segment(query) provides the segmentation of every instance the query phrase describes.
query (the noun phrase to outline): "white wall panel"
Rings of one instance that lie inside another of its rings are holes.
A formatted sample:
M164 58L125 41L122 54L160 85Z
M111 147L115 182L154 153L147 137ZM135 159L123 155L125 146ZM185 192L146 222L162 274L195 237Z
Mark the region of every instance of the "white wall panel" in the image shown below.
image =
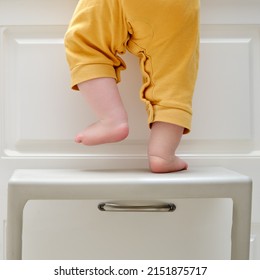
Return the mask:
M5 150L9 155L44 154L85 154L86 150L73 143L73 138L76 133L94 120L92 112L85 107L80 96L69 90L69 74L64 51L63 38L66 27L13 27L5 29L3 37L5 66L4 74L6 107L5 106ZM256 59L254 50L259 43L255 27L243 28L239 33L237 27L229 26L222 26L218 27L204 25L201 30L201 59L199 76L194 98L194 115L192 132L187 138L190 145L195 140L206 140L214 145L219 140L231 140L235 142L243 140L251 140L258 127L253 127L253 104L255 95L252 76ZM123 57L126 61L128 68L122 75L123 80L119 85L129 116L131 132L129 138L123 143L109 145L100 149L89 148L88 153L117 153L118 148L121 152L128 153L129 147L136 153L142 150L147 140L148 131L144 107L139 98L139 89L141 85L141 79L137 59L128 54Z
M259 139L260 128L256 120L260 118L258 107L259 107L259 92L260 84L258 78L260 74L259 67L259 48L260 44L259 33L259 29L257 26L221 25L202 25L201 30L201 55L199 76L194 97L194 105L193 128L191 134L184 138L180 151L186 153L207 153L212 154L217 153L236 154L246 153L259 152L260 148Z
M60 108L59 104L63 103L62 99L58 104L58 93L65 91L68 85L64 81L64 77L67 73L64 60L63 42L61 38L57 37L51 27L48 33L43 33L42 30L24 28L19 30L19 29L6 29L4 39L6 40L4 52L7 70L5 80L7 84L6 89L6 122L14 125L10 127L5 126L8 132L15 137L8 140L8 144L14 146L18 142L24 139L40 139L57 138L60 132L55 126L60 115L58 113L55 118L52 113Z
M85 105L79 94L70 90L70 78L64 50L63 39L66 28L53 26L49 27L26 27L12 27L5 30L2 38L4 43L3 54L6 70L4 75L5 87L5 129L4 133L6 141L5 152L9 155L41 154L60 153L83 153L84 149L73 143L74 134L95 120L93 114ZM128 54L125 59L129 65L128 70L123 74L126 79L119 87L130 116L131 133L128 142L136 147L136 141L144 141L148 131L144 109L139 99L139 88L141 84L141 79L136 60ZM61 147L66 147L63 151Z
M219 140L228 139L239 140L250 139L252 135L251 118L251 94L250 77L252 72L251 49L251 38L222 37L214 36L214 30L209 27L205 27L206 31L201 40L201 61L199 78L195 95L194 114L194 132L190 139L204 139ZM225 25L223 29L222 35L225 35ZM206 35L211 34L211 38Z

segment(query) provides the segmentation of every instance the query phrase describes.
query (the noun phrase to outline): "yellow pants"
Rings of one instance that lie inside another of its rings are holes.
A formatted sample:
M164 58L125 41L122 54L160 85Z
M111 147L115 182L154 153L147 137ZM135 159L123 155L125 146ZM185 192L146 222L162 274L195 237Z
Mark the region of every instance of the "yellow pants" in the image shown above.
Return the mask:
M140 58L140 65L143 77L143 85L140 92L141 98L146 104L149 124L158 121L176 124L185 128L184 133L188 133L191 127L192 107L192 97L197 76L199 55L199 0L80 0L72 18L65 37L65 43L67 59L70 66L72 81L72 89L78 89L77 84L87 80L103 77L111 77L120 82L120 70L126 69L125 62L117 55L125 53L126 49Z

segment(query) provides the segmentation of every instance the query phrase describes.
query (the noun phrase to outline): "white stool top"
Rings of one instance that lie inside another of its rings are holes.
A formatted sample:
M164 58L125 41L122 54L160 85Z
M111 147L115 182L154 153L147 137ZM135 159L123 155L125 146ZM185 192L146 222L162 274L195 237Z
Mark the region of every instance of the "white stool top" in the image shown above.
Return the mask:
M52 183L57 184L66 184L71 183L75 185L80 184L91 184L99 183L103 184L118 183L137 184L135 183L148 184L175 184L180 185L184 184L186 185L206 184L241 183L250 182L251 180L249 177L221 167L192 167L187 170L174 173L155 174L147 170L88 170L64 169L24 169L16 170L9 181L9 185L24 184L48 184Z

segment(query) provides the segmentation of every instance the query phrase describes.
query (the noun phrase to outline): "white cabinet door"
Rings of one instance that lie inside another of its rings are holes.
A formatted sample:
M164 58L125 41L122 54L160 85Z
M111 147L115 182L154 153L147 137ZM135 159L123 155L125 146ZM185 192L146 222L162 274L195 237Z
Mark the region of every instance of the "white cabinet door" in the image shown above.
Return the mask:
M78 0L0 0L0 259L4 256L5 225L7 204L7 182L14 170L20 168L55 168L116 169L147 168L146 153L146 145L149 131L146 125L146 115L138 93L141 83L137 59L128 53L124 58L128 68L122 75L120 89L129 114L131 132L128 139L121 143L88 148L75 144L73 140L75 134L93 120L92 113L86 110L79 95L69 90L69 73L65 58L63 43L63 36ZM253 0L201 0L201 60L199 76L194 99L194 112L193 129L190 135L184 137L178 152L191 165L220 165L237 171L252 177L254 184L253 200L252 233L255 240L260 238L260 176L259 172L260 160L260 94L260 16L260 2ZM260 258L259 242L253 242L252 258Z
M233 207L232 199L226 198L215 199L174 199L162 202L174 203L176 210L172 212L124 212L118 211L114 212L100 211L97 206L105 200L69 201L28 201L24 211L22 259L29 259L156 259L202 259L231 259L231 235ZM137 205L149 205L149 201L141 201ZM134 204L130 202L119 201L123 205Z

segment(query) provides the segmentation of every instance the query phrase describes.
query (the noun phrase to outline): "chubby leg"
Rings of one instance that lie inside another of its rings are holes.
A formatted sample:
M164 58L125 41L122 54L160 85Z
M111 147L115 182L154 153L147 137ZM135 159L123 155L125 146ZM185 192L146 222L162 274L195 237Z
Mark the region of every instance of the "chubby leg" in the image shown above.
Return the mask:
M161 173L174 172L187 169L188 168L188 164L175 155L175 152L178 146L180 141L183 134L183 127L174 124L163 122L154 122L152 125L150 138L148 150L149 163L151 171L155 173Z
M95 145L116 142L123 140L128 136L129 129L128 126L128 117L121 99L115 79L111 78L97 78L80 83L78 86L83 96L87 103L97 116L98 121L88 127L77 135L75 139L76 143L81 143L85 145Z

